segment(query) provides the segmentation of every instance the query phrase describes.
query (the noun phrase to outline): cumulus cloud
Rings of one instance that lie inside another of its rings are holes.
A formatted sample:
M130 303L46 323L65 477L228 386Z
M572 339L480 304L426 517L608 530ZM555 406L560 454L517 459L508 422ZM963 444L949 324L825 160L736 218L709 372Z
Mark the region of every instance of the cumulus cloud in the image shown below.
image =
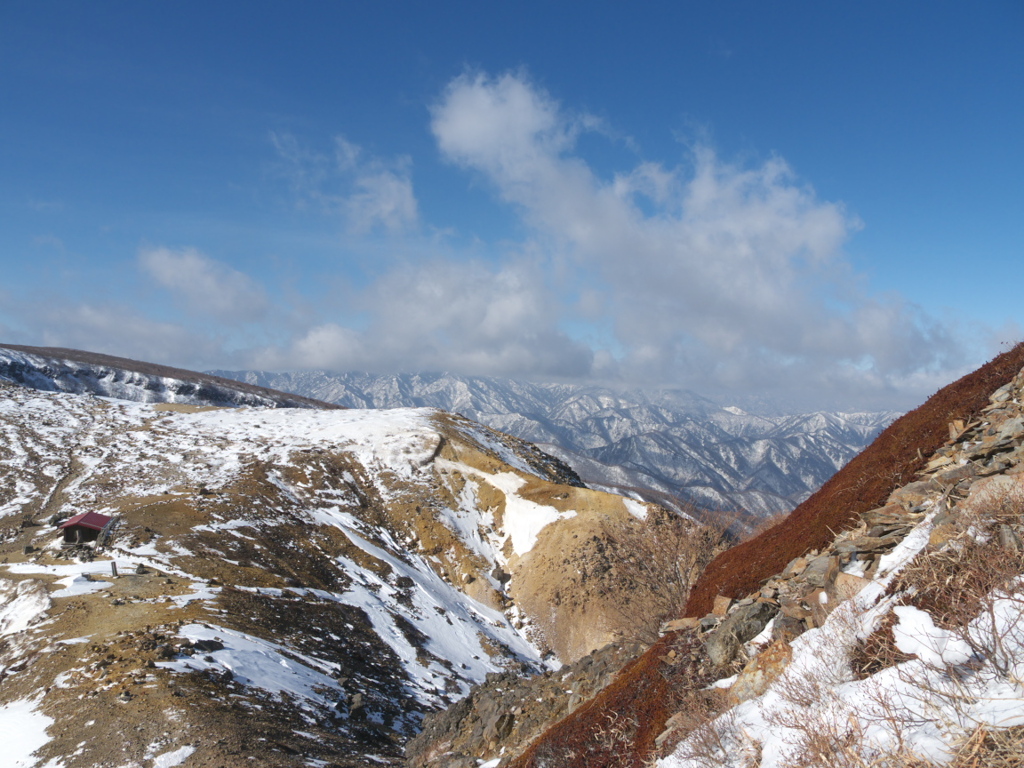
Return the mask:
M839 203L823 200L778 156L747 164L726 161L705 143L681 149L682 162L669 165L642 159L611 174L580 149L585 133L589 152L602 141L625 142L599 120L567 108L519 72L494 77L472 72L452 80L430 110L430 127L443 159L483 181L498 201L521 219L526 236L518 243L475 243L463 254L421 222L408 158L380 159L340 135L327 150L312 150L288 134L271 136L296 203L339 216L351 233L381 235L390 249L367 283L349 282L340 248L338 283L324 301L296 295L288 305L274 305L265 289L251 277L192 248L148 248L139 252L137 266L190 314L177 325L155 322L123 308L55 303L36 327L47 329L46 342L198 367L321 368L387 371L445 370L473 374L683 387L722 397L760 395L799 408L908 406L962 372L965 360L952 329L896 295L870 296L843 254L844 245L862 224Z
M273 133L271 137L298 203L303 206L312 204L343 218L349 231L361 235L380 230L392 233L413 229L419 221L418 206L412 183L410 158L405 157L387 160L368 155L362 148L341 136L335 137L333 152L318 152L301 145L293 135Z
M591 315L602 314L611 322L618 370L649 383L677 382L706 389L749 389L770 383L784 389L846 382L847 388L889 389L915 372L948 366L957 355L950 332L895 296L881 300L863 295L841 249L861 223L839 204L822 200L777 156L751 166L724 162L709 146L694 146L686 162L674 168L645 161L611 178L602 178L576 149L577 137L589 127L586 116L574 115L521 74L466 74L451 82L433 108L431 127L444 158L486 178L501 199L520 211L534 238L560 261L566 288L583 297Z
M264 318L269 308L269 300L263 288L247 275L208 257L191 247L175 250L164 247L142 249L139 254L139 262L144 271L183 304L186 310L197 315L212 316L223 322L233 324L258 321Z
M451 370L488 375L566 377L580 377L589 373L591 358L590 350L557 329L557 304L544 285L542 274L527 263L516 262L493 268L478 262L458 263L448 260L438 260L393 270L353 297L349 309L360 312L366 321L359 330L331 322L318 324L301 333L290 346L264 349L257 354L254 361L271 368L323 368L383 371Z

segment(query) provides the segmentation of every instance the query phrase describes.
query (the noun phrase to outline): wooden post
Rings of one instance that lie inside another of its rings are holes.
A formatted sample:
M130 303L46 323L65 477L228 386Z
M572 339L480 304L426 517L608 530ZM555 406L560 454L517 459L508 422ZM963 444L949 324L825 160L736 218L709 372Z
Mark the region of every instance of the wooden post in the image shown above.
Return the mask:
M111 566L112 576L116 578L118 575L117 567L116 562L112 561Z

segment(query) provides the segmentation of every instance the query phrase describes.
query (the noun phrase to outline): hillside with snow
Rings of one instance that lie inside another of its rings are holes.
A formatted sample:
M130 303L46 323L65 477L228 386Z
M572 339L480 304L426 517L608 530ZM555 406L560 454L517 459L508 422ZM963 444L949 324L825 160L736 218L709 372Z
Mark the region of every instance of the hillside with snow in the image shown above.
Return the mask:
M897 420L781 523L727 550L713 531L656 505L588 489L568 465L527 442L437 408L339 409L311 400L236 407L198 403L186 376L152 379L92 365L74 375L38 356L0 380L0 714L8 763L19 768L81 768L102 765L159 768L220 765L445 768L703 768L1016 766L1024 754L1024 350L1021 344ZM756 433L748 413L728 407L710 415ZM127 381L129 400L92 392ZM806 428L841 429L825 415L816 415Z
M218 376L357 408L428 406L450 411L537 444L567 462L590 486L675 505L681 500L711 510L745 510L758 518L790 511L842 467L899 414L895 412L785 414L773 411L755 413L679 390L618 392L605 388L563 384L546 384L446 374L378 375L316 371L273 373L254 371L214 371Z
M662 626L662 636L599 692L528 743L507 742L504 756L487 764L504 768L539 768L552 765L594 768L778 768L785 766L832 768L1008 768L1024 762L1024 441L1024 343L942 390L899 420L783 522L718 555L696 581L683 616ZM449 733L461 727L454 707L444 725ZM419 760L411 768L445 764ZM469 744L467 755L482 748Z
M0 345L0 378L32 388L53 392L86 393L123 400L148 403L177 403L201 405L281 407L294 408L331 408L327 403L211 375L86 351L59 348Z
M639 535L652 526L699 528L657 507L587 489L567 466L525 442L435 409L357 410L146 403L33 388L0 377L0 727L21 734L8 764L16 766L179 765L401 765L402 745L419 730L424 716L453 703L493 673L536 674L585 656L630 629L620 608L641 594L616 584L602 551L620 535ZM86 512L102 522L98 540L77 543L58 528Z

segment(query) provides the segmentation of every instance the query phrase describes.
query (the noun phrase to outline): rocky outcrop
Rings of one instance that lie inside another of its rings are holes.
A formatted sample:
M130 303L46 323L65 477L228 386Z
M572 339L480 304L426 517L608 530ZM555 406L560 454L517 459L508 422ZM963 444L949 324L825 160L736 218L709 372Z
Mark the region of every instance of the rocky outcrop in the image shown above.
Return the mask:
M988 404L991 393L1011 380L1024 365L1024 344L1020 344L968 375L940 390L923 405L898 419L881 433L873 443L836 474L780 524L724 553L709 565L696 584L688 602L686 616L702 616L710 611L716 596L723 595L736 599L754 591L765 580L777 574L793 559L829 545L836 533L857 525L863 513L885 506L890 493L897 488L912 482L929 457L949 439L949 423L973 421Z
M517 669L490 675L466 697L448 709L429 716L425 719L422 732L406 746L406 756L408 768L448 768L459 765L475 768L478 759L491 759L498 755L511 757L553 723L590 699L611 682L617 672L643 649L639 644L610 644L558 670L532 676L529 669Z
M742 643L752 639L767 623L770 612L757 606L771 606L788 620L777 624L774 640L786 640L818 625L842 601L853 596L874 577L883 556L893 550L927 514L933 513L931 544L944 545L947 535L957 529L955 524L966 501L994 483L1013 484L1011 477L1024 471L1024 370L990 396L990 403L968 424L959 419L948 423L949 440L931 456L915 480L892 491L884 506L862 513L856 526L838 535L828 546L792 560L780 574L767 580L759 590L737 601L724 619L711 612L699 625L708 632L707 649L713 663L725 667L740 655ZM1019 545L1024 529L1004 525L1006 541Z

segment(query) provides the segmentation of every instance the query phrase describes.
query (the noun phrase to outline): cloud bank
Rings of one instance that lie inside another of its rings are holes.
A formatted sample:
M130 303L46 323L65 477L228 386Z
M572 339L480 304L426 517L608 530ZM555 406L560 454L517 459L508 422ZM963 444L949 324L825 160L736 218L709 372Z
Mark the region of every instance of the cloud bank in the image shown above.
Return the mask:
M259 321L267 315L270 303L265 291L255 280L243 273L208 257L191 247L178 250L161 247L142 249L139 255L140 266L156 283L170 292L186 312L197 315L211 316L221 322L232 324Z
M56 319L116 340L136 355L147 333L179 362L210 367L321 368L385 372L432 370L655 387L682 387L725 398L762 397L799 407L904 407L922 398L971 365L956 332L897 296L869 296L842 250L862 224L839 203L822 200L777 156L754 163L728 162L705 143L680 148L680 162L670 165L639 159L630 167L611 171L581 147L584 135L610 142L600 120L567 108L521 73L467 73L450 82L429 110L429 127L442 160L516 216L526 234L518 243L478 243L469 255L421 219L409 158L381 159L339 135L328 152L310 150L289 134L271 137L294 204L340 221L337 275L344 288L327 299L283 298L257 279L194 248L145 247L138 256L139 273L178 309L178 319L150 319L138 308L64 307ZM345 245L370 240L387 256L372 275L355 282L345 262ZM88 343L82 333L50 334L49 341L117 352L117 344ZM120 322L133 316L130 333Z
M679 384L705 390L812 392L823 387L842 397L884 392L949 376L960 355L950 331L895 296L880 298L864 296L841 248L861 224L838 204L821 200L776 156L749 168L721 161L708 146L692 147L687 161L675 167L640 161L634 168L604 178L577 150L578 138L595 121L571 113L521 75L466 74L452 81L432 110L432 130L445 159L482 177L500 199L516 208L533 233L534 248L550 255L553 271L561 274L560 296L581 298L564 309L585 319L607 323L612 334L605 349L595 349L595 358L622 380L652 384Z

